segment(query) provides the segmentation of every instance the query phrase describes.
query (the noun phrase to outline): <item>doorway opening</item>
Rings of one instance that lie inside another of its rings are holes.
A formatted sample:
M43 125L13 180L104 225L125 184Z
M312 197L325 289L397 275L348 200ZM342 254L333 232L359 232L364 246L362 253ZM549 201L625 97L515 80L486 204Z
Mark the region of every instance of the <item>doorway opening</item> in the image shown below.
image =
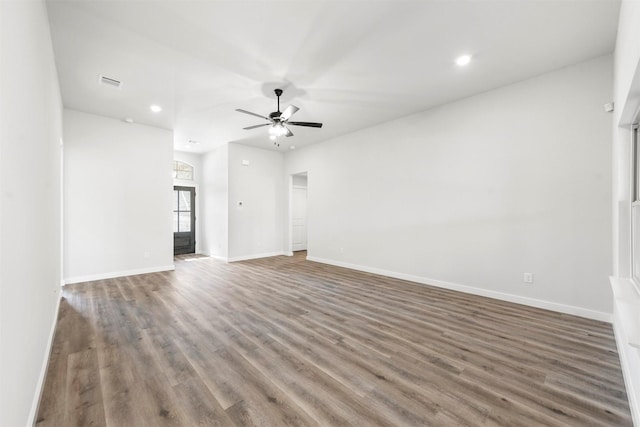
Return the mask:
M173 220L174 242L174 255L195 253L195 197L196 193L194 187L174 186L174 199Z
M291 252L307 251L307 199L308 179L307 172L302 172L291 176L291 216L290 214L291 222L290 234L291 238Z

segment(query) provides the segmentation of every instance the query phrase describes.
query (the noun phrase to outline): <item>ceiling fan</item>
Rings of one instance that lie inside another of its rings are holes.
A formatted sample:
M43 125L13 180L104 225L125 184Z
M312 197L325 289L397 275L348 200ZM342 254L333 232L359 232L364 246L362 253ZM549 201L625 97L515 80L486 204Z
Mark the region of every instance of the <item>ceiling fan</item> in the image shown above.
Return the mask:
M277 111L270 113L268 117L242 109L236 109L236 111L265 119L268 123L250 126L242 129L249 130L265 126L270 126L269 130L270 138L275 142L273 143L279 147L278 138L282 136L290 137L294 135L286 125L288 125L321 128L323 123L290 121L291 116L297 112L299 108L293 105L288 106L284 112L280 112L280 97L283 93L283 89L275 89L274 91L277 97Z

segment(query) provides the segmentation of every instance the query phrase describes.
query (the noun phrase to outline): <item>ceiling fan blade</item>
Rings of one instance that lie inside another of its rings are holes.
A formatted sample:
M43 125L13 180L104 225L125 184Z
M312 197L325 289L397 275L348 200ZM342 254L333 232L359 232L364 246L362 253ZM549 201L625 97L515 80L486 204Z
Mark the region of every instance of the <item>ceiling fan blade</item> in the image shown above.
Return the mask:
M250 115L262 118L266 120L270 121L272 120L267 117L263 116L256 113L250 112L246 110L241 109L237 109L234 111L236 111Z
M267 123L263 124L255 125L251 126L242 128L245 130L249 130L254 129L260 127L269 126L272 124L270 123Z
M280 116L283 121L286 121L294 114L299 110L299 108L293 105L289 105L285 110Z
M294 135L293 134L290 129L285 126L286 131L285 135L286 137L290 137Z
M287 124L290 125L302 126L309 127L321 128L323 124L322 123L308 122L294 122L288 121Z

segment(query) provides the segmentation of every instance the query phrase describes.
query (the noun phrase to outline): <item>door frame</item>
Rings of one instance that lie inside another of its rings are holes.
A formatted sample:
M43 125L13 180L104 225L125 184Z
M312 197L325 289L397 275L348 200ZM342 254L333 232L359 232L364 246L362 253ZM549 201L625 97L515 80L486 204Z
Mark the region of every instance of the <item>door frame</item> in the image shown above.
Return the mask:
M307 187L299 185L292 185L292 208L291 225L292 233L291 237L292 245L292 252L307 250L308 245L307 238L308 240L307 223ZM304 215L299 217L303 219L304 223L304 248L302 249L299 248L294 241L294 237L295 235L294 231L296 226L300 226L296 222L296 218L293 211L294 211L293 207L298 203L301 203L301 201L296 199L302 197L302 193L297 195L296 191L303 192L304 196Z
M309 198L309 175L307 171L302 171L288 175L288 214L287 223L288 237L286 240L286 255L293 256L293 191L294 187L300 187L294 185L294 176L301 176L303 175L307 177L307 202ZM309 246L309 235L308 230L309 220L308 222L309 215L308 202L307 204L307 219L306 223L307 233L307 249Z
M191 200L191 208L190 212L191 224L191 232L193 243L193 252L186 252L189 253L197 253L198 246L197 230L196 221L197 217L196 212L198 207L197 198L197 187L193 185L174 184L173 191L188 191L192 193ZM175 250L175 240L174 242L174 255L176 255ZM173 233L175 239L175 230Z

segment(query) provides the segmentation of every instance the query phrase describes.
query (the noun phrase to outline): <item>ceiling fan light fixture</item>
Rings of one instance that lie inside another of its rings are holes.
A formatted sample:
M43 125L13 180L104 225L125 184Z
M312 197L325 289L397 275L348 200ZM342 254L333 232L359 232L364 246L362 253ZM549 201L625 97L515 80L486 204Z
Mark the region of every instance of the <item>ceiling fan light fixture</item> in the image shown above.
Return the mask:
M269 130L270 135L277 137L283 136L287 133L286 129L282 123L276 123L270 127Z

